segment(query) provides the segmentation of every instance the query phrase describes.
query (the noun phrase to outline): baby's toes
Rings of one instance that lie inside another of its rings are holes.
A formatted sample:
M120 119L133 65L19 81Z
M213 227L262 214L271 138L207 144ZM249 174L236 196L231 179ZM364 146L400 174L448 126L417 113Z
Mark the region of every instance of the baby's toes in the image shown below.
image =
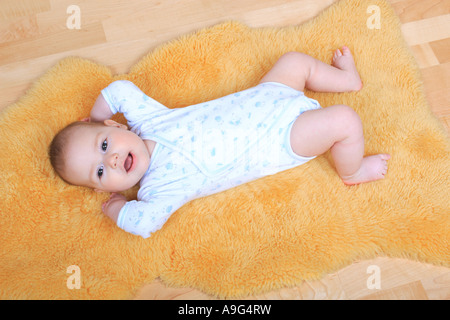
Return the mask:
M387 160L383 160L383 164L382 171L383 175L386 175L388 170L388 165Z
M342 49L342 54L345 55L350 55L351 53L350 49L346 46L343 46Z

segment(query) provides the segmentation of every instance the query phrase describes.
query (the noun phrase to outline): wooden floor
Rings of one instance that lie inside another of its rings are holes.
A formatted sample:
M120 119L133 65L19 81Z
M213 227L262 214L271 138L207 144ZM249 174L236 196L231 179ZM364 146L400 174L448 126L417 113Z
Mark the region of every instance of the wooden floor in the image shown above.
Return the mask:
M145 54L160 44L186 33L232 19L243 22L252 27L296 25L313 17L337 0L146 0L0 0L0 110L18 100L36 79L63 57L80 56L110 67L114 73L125 73ZM373 260L357 262L318 281L308 281L296 288L288 288L249 298L254 299L450 299L450 269L400 259L378 258ZM390 0L401 20L403 33L420 66L428 99L433 111L450 133L450 0ZM141 288L134 299L208 299L212 298L196 290L167 288L158 280ZM67 9L73 4L79 5L81 21L80 29L69 29L72 15L76 12ZM371 288L379 281L381 288Z

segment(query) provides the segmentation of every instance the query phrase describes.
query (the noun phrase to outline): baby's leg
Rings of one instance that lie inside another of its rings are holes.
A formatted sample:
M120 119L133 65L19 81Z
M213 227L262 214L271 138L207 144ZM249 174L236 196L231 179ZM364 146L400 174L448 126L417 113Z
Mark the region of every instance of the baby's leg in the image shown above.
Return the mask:
M387 172L387 160L391 157L386 154L381 154L372 156L364 157L364 141L362 125L359 116L350 107L343 105L337 105L328 107L324 109L313 110L305 112L297 118L293 125L290 138L293 151L298 155L307 157L320 155L330 149L335 165L337 172L345 184L352 185L382 179Z
M310 90L320 92L338 92L359 91L362 87L362 83L356 68L353 57L350 51L347 47L343 47L342 50L336 50L332 60L332 65L326 64L305 54L297 52L290 52L283 55L263 78L260 82L280 82L300 91L304 91L305 87Z

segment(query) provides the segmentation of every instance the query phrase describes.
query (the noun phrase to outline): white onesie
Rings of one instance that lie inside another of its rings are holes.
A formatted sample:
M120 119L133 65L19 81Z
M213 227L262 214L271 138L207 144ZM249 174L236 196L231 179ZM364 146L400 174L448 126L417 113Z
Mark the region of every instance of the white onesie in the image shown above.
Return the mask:
M112 83L101 91L113 114L118 112L123 113L131 130L144 140L152 140L157 143L153 152L148 170L141 180L137 200L127 202L119 213L117 225L126 231L145 238L161 228L173 212L191 200L213 194L259 178L298 166L312 159L299 156L294 153L290 145L290 130L296 118L305 111L321 108L317 101L306 97L303 93L280 83L270 82L214 100L183 108L170 109L146 95L130 81L119 80Z

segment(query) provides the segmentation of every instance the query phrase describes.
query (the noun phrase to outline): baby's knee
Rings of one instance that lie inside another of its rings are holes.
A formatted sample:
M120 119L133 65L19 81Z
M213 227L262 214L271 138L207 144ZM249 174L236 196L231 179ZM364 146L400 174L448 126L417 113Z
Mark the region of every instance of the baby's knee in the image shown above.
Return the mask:
M349 135L362 135L363 131L362 122L358 114L350 107L346 105L336 105L335 108L336 115L342 130L346 132Z

